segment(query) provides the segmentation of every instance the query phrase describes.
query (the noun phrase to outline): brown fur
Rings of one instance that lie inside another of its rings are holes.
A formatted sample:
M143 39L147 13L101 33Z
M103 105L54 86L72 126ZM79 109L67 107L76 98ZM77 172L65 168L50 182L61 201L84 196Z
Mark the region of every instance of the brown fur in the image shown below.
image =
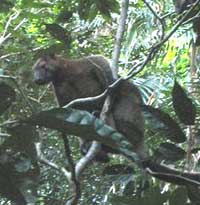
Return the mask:
M93 56L80 59L76 60L70 60L61 58L54 56L53 58L47 57L39 58L34 67L35 72L39 71L40 74L42 69L42 65L46 64L46 69L50 72L52 77L49 81L51 81L53 85L57 100L60 106L63 106L75 99L83 97L89 97L98 95L104 91L113 81L112 72L110 69L109 64L105 58L101 56ZM35 78L35 82L37 83L38 78ZM45 85L45 79L42 79ZM38 76L41 78L43 76Z
M35 82L41 84L52 82L57 99L60 106L63 106L75 99L83 97L92 97L100 94L114 81L111 69L107 60L101 56L93 56L75 60L69 60L57 57L44 57L39 59L34 66L35 78ZM120 132L126 136L132 144L135 151L139 153L142 158L146 157L146 153L143 140L144 122L139 105L142 101L139 91L133 84L127 81L123 81L117 89L111 111L112 123L109 124L115 128ZM91 112L95 110L101 111L103 102L93 107L83 108ZM44 75L49 72L47 80ZM42 71L46 69L46 72Z

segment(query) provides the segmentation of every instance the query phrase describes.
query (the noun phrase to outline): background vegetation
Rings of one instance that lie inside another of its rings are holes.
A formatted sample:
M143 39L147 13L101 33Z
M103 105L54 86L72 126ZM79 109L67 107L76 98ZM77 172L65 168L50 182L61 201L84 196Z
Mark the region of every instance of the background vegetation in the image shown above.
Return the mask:
M30 116L43 110L49 110L57 106L50 86L40 87L34 84L32 74L32 67L38 57L46 54L55 53L68 58L79 58L83 56L100 54L112 60L116 34L120 17L121 5L121 0L54 0L50 1L46 0L0 0L0 7L0 137L0 182L1 204L22 204L24 200L30 204L39 204L58 205L67 204L67 200L71 198L70 187L63 169L67 164L62 139L59 132L54 129L40 128L24 123ZM154 160L183 171L199 171L199 128L198 123L200 108L199 97L199 52L197 47L193 45L194 33L192 27L192 20L186 23L180 22L181 16L176 14L173 2L165 0L161 1L130 0L119 59L119 75L126 78L130 71L135 73L131 79L139 87L145 104L158 108L169 114L176 121L168 120L159 113L157 119L153 119L155 112L147 109L146 118L145 138L151 155ZM144 177L142 170L121 155L113 155L109 164L104 164L92 162L84 172L81 178L81 198L78 204L126 205L167 204L171 205L200 204L199 188L190 182L181 186L161 181L150 176ZM72 152L75 161L81 158L78 140L72 135L69 139ZM49 123L57 119L48 115ZM38 149L44 159L38 159ZM194 179L199 186L199 174ZM176 126L180 126L181 130L177 135ZM187 137L187 141L177 139ZM188 123L188 119L192 119L192 123ZM196 118L195 125L192 118Z

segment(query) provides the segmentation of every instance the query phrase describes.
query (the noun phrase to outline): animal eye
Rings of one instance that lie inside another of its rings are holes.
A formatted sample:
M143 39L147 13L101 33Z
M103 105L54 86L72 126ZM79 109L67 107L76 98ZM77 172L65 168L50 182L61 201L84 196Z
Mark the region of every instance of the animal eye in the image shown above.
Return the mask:
M46 67L45 64L41 65L42 70L43 69L47 68Z

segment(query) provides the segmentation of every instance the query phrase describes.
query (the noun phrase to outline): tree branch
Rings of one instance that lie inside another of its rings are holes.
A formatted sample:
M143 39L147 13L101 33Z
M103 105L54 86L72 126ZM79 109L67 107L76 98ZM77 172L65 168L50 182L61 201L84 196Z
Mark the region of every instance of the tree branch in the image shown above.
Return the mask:
M168 41L169 39L183 23L188 18L200 1L200 0L197 0L184 16L182 17L180 21L175 24L175 25L167 35L159 42L151 48L150 52L146 58L143 62L141 66L136 70L131 69L130 73L125 79L127 80L131 78L137 74L142 71L149 61L152 60L164 43Z
M10 25L13 20L14 20L19 16L20 12L16 12L12 14L9 16L7 23L6 21L6 23L2 36L0 38L0 45L4 42L5 38L6 40L7 38L6 34Z
M95 141L93 141L92 144L89 149L86 155L80 159L76 166L76 177L79 178L83 171L90 162L99 152L101 148L101 144L99 142ZM106 98L100 114L100 119L106 123L106 124L111 125L114 129L114 123L109 122L109 114L111 107L112 101L112 97L108 96Z
M149 9L153 14L154 15L157 20L158 18L159 23L160 21L162 32L161 39L165 38L164 37L165 28L165 24L164 19L159 16L155 10L154 12L154 10L149 3L145 0L143 0L143 1Z
M2 45L6 39L7 40L12 34L10 33L6 34L10 25L11 25L11 22L17 18L19 16L20 12L16 12L10 16L5 26L5 28L2 36L0 36L0 45ZM15 31L19 29L23 23L25 23L27 21L24 17L19 23L20 24L17 24L13 30Z
M71 177L69 179L68 177L69 184L71 191L72 195L70 199L68 201L67 199L66 205L77 205L78 203L78 201L81 196L80 184L76 177L75 168L74 160L73 159L71 154L71 150L69 144L67 135L64 133L62 133L63 143L64 141L64 146L66 157L68 161L68 165L71 173Z
M60 172L61 171L67 179L69 183L71 190L72 195L67 199L66 205L77 205L78 201L78 200L80 197L80 187L79 183L76 179L74 165L73 158L72 160L70 149L68 149L69 147L67 136L66 137L63 133L63 138L64 142L65 152L67 156L68 161L70 170L70 173L66 168L62 167L61 167L45 158L41 150L41 143L35 143L36 150L37 154L38 160L42 163Z
M130 0L122 0L121 5L121 12L118 21L118 26L116 34L115 44L114 45L112 61L111 66L113 72L114 78L116 78L117 80L118 66L119 58L120 54L121 46L123 38L124 33L125 31L125 27L127 16L129 1Z
M86 155L81 158L76 165L76 177L79 181L81 175L83 172L83 171L87 166L100 150L101 148L101 144L99 142L95 141L93 141Z
M15 85L17 89L21 95L25 102L28 106L33 114L34 110L35 111L32 105L28 99L20 85L18 84L17 79L16 77L7 75L0 75L0 78L12 80Z
M47 159L46 159L41 150L41 143L35 143L36 150L37 154L38 160L42 163L60 172L61 170L62 172L67 179L70 179L71 177L71 173L67 171L64 167L60 167L56 164L52 162Z
M164 43L169 40L169 39L175 32L183 23L193 11L200 1L200 0L197 0L184 16L181 19L171 30L166 36L166 37L156 44L151 48L149 53L146 58L146 59L140 62L130 70L128 75L126 78L122 78L122 77L118 79L112 84L101 94L97 96L92 97L82 98L76 99L67 104L68 105L63 106L63 108L67 108L75 105L82 104L96 103L98 102L107 96L110 91L111 93L113 88L114 90L121 82L121 81L130 79L131 78L143 70L144 68L155 56Z

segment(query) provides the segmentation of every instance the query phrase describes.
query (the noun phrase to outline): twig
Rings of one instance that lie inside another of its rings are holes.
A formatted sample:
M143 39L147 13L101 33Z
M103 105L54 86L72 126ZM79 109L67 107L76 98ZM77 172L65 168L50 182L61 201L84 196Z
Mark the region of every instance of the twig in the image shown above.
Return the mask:
M122 77L118 79L112 84L101 94L93 97L79 98L74 100L67 104L68 105L63 106L63 108L67 108L72 107L75 105L87 103L87 104L89 103L94 104L92 103L97 103L101 100L106 97L109 92L112 92L113 89L119 85L117 84L121 84L119 83L124 80Z
M65 152L68 162L69 168L71 173L71 177L69 181L70 183L71 192L73 193L72 197L66 203L66 205L77 205L79 200L81 196L80 184L76 177L75 169L75 165L73 159L71 155L71 150L69 144L67 135L64 133L62 133L62 137L63 139Z
M41 150L41 143L35 143L36 150L37 154L38 160L42 163L60 172L61 171L67 179L70 185L70 187L72 190L72 194L67 200L66 205L77 205L78 201L78 200L80 197L80 187L79 183L76 179L75 173L74 164L73 160L71 156L71 151L70 151L67 137L63 134L64 145L65 149L65 153L66 153L69 164L70 172L66 169L63 167L61 167L45 158Z
M70 179L71 177L71 173L67 171L64 167L61 167L45 158L45 157L42 152L41 149L41 143L35 143L36 150L37 154L38 160L42 163L60 172L61 170L62 172L67 179Z
M200 17L200 12L197 13L197 14L183 23L183 25L187 24L195 20L198 20Z
M160 17L162 20L163 20L168 17L176 13L174 10L173 12L167 13Z
M197 0L184 16L182 17L180 21L175 24L175 25L162 41L161 41L155 45L154 45L150 51L150 52L144 61L140 68L139 68L135 71L131 72L133 73L129 75L125 78L127 80L131 78L137 74L142 71L149 61L153 59L155 55L165 42L167 42L169 39L182 24L188 17L194 9L198 4L200 1L200 0ZM133 70L132 68L131 70Z
M20 12L15 12L15 13L10 15L7 22L6 23L2 36L0 38L0 46L1 44L3 39L7 38L5 37L9 27L12 21L14 20L19 16Z
M164 19L159 16L156 12L146 0L143 0L143 1L149 9L153 14L154 15L157 20L158 18L158 22L159 21L161 25L162 31L161 39L165 38L164 37L165 28L165 24Z
M1 124L0 123L0 127L4 127L9 126L15 124L19 122L18 120L8 120L6 121Z
M6 54L1 56L0 59L1 60L7 58L11 56L20 55L26 54L27 51L22 51L24 52L18 52ZM37 52L39 50L46 49L46 47L42 46L38 47L30 50L32 51L30 52Z
M154 10L149 3L145 0L142 1L146 4L146 5L156 18L160 21L162 21L162 20L159 16Z
M9 201L10 200L5 200L2 205L7 205Z
M0 137L10 137L11 135L7 133L0 133Z
M40 96L38 98L37 102L40 103L42 98L45 96L51 85L50 84L48 85L47 86Z
M5 75L0 75L0 79L1 78L9 79L13 81L16 87L20 93L24 100L30 109L32 113L33 111L34 113L34 109L32 105L28 99L24 92L20 86L17 81L17 78L13 76Z
M9 18L8 22L6 24L3 34L0 38L0 45L4 43L4 41L8 39L12 34L10 33L6 34L10 25L13 20L14 20L19 16L20 12L16 12L16 13L11 15ZM20 22L21 23L17 24L13 30L15 31L19 29L23 23L25 23L27 21L24 17Z
M152 176L156 177L157 178L161 178L162 180L162 177L169 178L169 179L173 179L175 182L176 178L178 180L187 182L189 184L193 185L200 186L200 182L197 181L189 178L187 177L182 176L177 174L166 173L160 172L155 172L150 169L151 168L146 168L147 173L148 173Z
M84 98L80 98L72 101L63 107L64 108L66 108L79 104L95 103L102 99L106 97L109 92L112 92L112 89L115 89L121 82L121 81L130 79L131 78L137 74L142 71L149 61L153 59L155 55L165 42L167 42L169 39L182 24L188 17L196 6L197 6L200 1L200 0L197 0L194 4L188 11L181 19L171 30L166 36L166 37L159 42L151 48L151 49L145 60L137 64L138 68L139 69L135 70L136 66L135 66L130 70L128 75L127 77L123 79L122 77L118 79L112 84L101 94L97 96Z
M15 53L11 53L3 55L0 57L0 60L7 58L11 56L17 55L21 54L21 52L17 52Z

